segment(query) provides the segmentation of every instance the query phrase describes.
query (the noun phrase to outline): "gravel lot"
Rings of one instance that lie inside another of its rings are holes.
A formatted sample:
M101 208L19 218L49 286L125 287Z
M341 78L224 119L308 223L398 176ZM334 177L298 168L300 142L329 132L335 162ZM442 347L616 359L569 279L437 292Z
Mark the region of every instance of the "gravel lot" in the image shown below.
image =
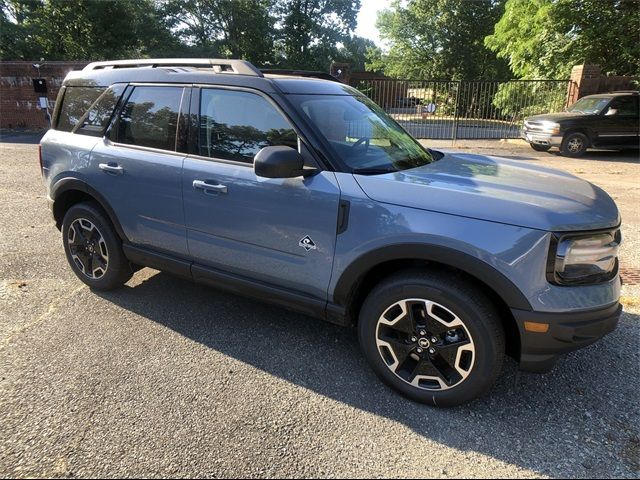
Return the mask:
M0 385L0 477L278 476L435 477L636 477L640 474L639 349L640 292L637 286L624 286L625 311L618 329L599 343L563 358L553 372L547 375L519 374L510 360L490 396L456 409L440 410L412 403L387 389L374 376L359 353L354 332L270 306L246 300L147 269L138 272L124 289L107 294L90 292L69 272L59 236L50 219L37 165L37 146L0 143ZM622 264L640 268L640 172L637 154L594 153L579 161L534 152L528 147L498 142L476 142L479 151L564 168L606 188L619 203L625 222ZM454 148L468 151L475 142L464 142ZM451 142L430 143L448 149Z

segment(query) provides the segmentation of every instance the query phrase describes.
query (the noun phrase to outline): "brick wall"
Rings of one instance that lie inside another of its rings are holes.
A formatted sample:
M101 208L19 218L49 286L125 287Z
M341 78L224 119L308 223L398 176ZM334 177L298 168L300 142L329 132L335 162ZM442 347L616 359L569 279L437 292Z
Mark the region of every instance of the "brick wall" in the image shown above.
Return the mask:
M580 98L589 95L624 90L634 90L633 81L639 79L629 76L606 76L601 73L601 67L597 65L578 65L573 67L571 75L572 84L569 88L568 97L568 105L572 104Z
M0 61L0 128L37 130L48 128L48 123L45 111L39 107L39 97L46 95L49 101L52 113L55 100L63 80L69 71L82 69L88 62L47 62L25 61ZM40 73L40 78L44 78L47 82L48 92L45 94L35 93L32 80L38 77L38 71L32 64L41 62Z

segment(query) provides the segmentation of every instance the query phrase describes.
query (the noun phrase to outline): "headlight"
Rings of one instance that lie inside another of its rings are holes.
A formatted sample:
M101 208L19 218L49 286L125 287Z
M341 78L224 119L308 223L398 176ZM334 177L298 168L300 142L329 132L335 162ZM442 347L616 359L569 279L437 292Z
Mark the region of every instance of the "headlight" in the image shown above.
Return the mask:
M595 283L608 281L617 274L618 264L617 254L621 239L620 230L615 231L576 236L569 235L555 238L552 244L547 271L548 278L552 283L563 284L576 284Z
M545 133L558 134L560 131L560 125L557 123L550 121L542 121L541 123L540 121L541 131Z

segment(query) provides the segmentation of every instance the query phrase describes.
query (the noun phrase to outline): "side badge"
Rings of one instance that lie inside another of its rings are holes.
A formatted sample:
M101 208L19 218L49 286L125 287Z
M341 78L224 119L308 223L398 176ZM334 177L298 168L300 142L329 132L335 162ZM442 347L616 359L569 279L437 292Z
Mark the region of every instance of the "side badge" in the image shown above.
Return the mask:
M308 235L306 236L300 240L298 245L306 250L307 252L311 250L316 250L317 248L316 244L315 244L311 238Z

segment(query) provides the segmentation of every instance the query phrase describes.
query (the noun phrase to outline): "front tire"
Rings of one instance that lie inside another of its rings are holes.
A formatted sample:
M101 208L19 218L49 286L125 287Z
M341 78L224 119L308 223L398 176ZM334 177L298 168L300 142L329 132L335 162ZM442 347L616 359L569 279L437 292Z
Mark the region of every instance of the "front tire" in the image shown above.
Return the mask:
M68 262L76 276L91 288L98 290L110 290L120 287L131 278L133 271L122 249L122 243L111 223L98 205L92 202L83 202L72 206L65 214L62 224L63 243Z
M360 312L358 329L360 345L369 363L382 381L402 394L418 402L444 407L459 405L481 396L491 388L498 376L503 362L505 349L505 336L498 314L489 299L474 285L453 273L441 272L405 271L390 277L376 286L367 297Z
M562 155L570 157L579 157L583 155L586 151L589 145L589 140L587 136L578 132L570 133L564 136L560 149Z

